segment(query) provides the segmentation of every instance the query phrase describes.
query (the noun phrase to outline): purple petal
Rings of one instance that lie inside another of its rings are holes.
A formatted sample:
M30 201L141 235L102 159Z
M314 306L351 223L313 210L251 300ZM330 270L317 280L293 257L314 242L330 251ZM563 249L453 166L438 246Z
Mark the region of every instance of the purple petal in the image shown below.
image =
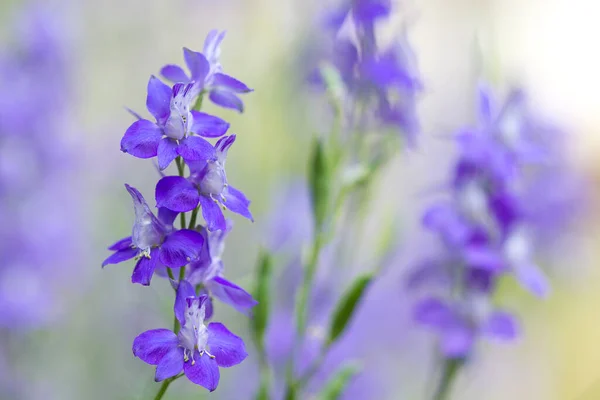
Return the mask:
M442 329L453 323L455 319L454 312L448 304L437 298L427 298L416 304L413 309L413 316L414 320L424 325Z
M189 361L184 364L184 373L190 381L207 389L212 392L217 388L220 377L219 369L216 360L206 355L200 356L199 352L196 350L194 357L195 362Z
M207 60L203 54L198 52L195 52L187 48L184 48L184 57L186 64L190 70L191 74L191 80L198 82L204 82L205 79L209 71L210 66Z
M493 117L493 101L490 88L485 85L481 84L478 88L479 117L481 125L487 126L491 125Z
M213 322L208 325L208 329L209 333L208 342L211 354L215 356L215 360L220 367L230 367L241 363L247 356L243 340L229 331L223 324Z
M458 323L448 327L442 332L441 343L441 350L444 355L449 358L462 358L468 356L472 348L474 342L475 334L474 330L465 323Z
M519 283L527 290L539 297L544 298L549 294L550 286L543 272L534 264L521 264L514 267L514 272Z
M125 238L121 239L110 246L108 249L109 250L115 251L124 250L131 247L132 243L132 237L130 236Z
M453 244L463 243L469 235L470 231L468 226L462 219L451 205L447 204L437 204L428 209L425 213L422 219L422 225L435 232L439 232L444 238L446 240Z
M172 226L175 219L179 213L175 211L173 211L165 207L159 207L158 214L158 218L161 222L167 226Z
M175 83L179 82L184 83L188 83L190 80L186 74L180 66L170 64L163 67L160 72L163 77Z
M202 209L202 214L205 220L207 225L207 229L210 231L222 230L226 229L226 222L223 213L219 204L218 204L209 197L205 196L200 196L200 202Z
M132 278L131 277L132 283L137 283L145 286L149 286L155 269L157 265L156 258L156 254L152 254L151 258L143 257L138 261L133 271Z
M249 210L250 201L246 198L244 194L240 191L229 185L226 190L224 195L225 199L224 204L229 210L245 217L254 222L251 212Z
M170 210L180 212L187 212L195 209L198 204L199 196L197 189L185 178L177 176L168 176L161 179L157 184L155 191L155 196L157 204L157 207L164 207Z
M167 329L157 329L144 332L136 337L134 340L132 350L134 355L150 365L158 365L164 356L172 349L178 347L178 340L176 334Z
M190 262L196 260L201 252L204 241L203 235L193 230L183 229L170 234L160 248L160 261L168 267L176 268L184 266Z
M185 322L186 298L190 297L195 297L196 293L192 285L188 281L184 280L178 283L176 297L174 305L174 313L179 322L182 324Z
M142 118L140 114L131 109L127 107L124 108L133 116L138 120L145 119L143 118Z
M203 294L207 296L207 298L204 304L205 308L205 320L209 320L212 318L214 310L213 301L211 297L210 297L205 293ZM202 293L204 291L201 291L201 295ZM206 292L205 289L204 292Z
M198 136L189 136L180 142L178 149L178 153L187 161L204 161L212 159L215 157L215 149L209 142L202 138Z
M196 292L191 284L188 281L184 280L177 285L177 294L175 297L175 305L173 309L177 318L177 320L183 324L185 321L185 317L186 299L189 297L196 297Z
M445 268L447 261L442 259L428 259L420 262L407 274L406 281L406 287L410 289L417 289L422 287L426 284L433 284L445 286L449 285L451 282L451 277L447 268Z
M166 228L150 209L143 196L137 189L125 184L126 189L131 196L134 205L135 217L134 225L132 231L132 239L133 243L137 248L147 250L161 243L166 232Z
M203 51L207 58L212 60L218 57L218 49L221 43L224 38L226 31L219 31L213 28L207 35L204 42Z
M492 314L482 328L482 331L495 338L508 341L516 339L518 336L518 325L514 317L507 312L497 311Z
M178 374L183 370L184 358L183 352L183 348L179 347L173 347L169 352L164 355L157 366L155 376L155 381L159 382L174 376Z
M213 85L219 89L222 89L226 91L237 93L247 93L253 91L247 85L240 81L228 75L221 73L216 73L213 77Z
M150 121L142 119L134 122L126 131L121 141L121 151L142 159L149 158L156 156L158 148L162 135L162 129Z
M215 147L218 159L224 166L226 159L229 148L232 146L236 139L236 134L231 135L220 138L215 145Z
M178 145L176 141L170 138L164 137L159 143L157 151L159 168L161 171L167 168L170 164L177 156L177 149Z
M464 258L467 265L471 268L481 269L494 272L502 270L505 264L503 257L499 252L484 246L478 246L470 246L464 250Z
M163 121L170 115L171 88L154 76L151 76L147 87L148 95L147 93L146 105L149 112L155 117L157 121Z
M244 109L244 105L241 99L235 94L231 92L224 90L215 89L211 91L209 97L212 102L222 107L236 110L241 113Z
M138 249L130 248L125 248L125 249L117 251L103 261L102 266L103 267L110 264L117 264L135 257L138 253Z
M219 137L226 133L229 128L230 124L222 119L205 113L193 110L191 111L193 118L193 123L191 129L192 132L198 135L206 137Z
M221 301L232 306L238 311L244 313L249 309L259 303L253 299L252 295L240 287L222 277L216 277L206 283L206 284L213 295Z

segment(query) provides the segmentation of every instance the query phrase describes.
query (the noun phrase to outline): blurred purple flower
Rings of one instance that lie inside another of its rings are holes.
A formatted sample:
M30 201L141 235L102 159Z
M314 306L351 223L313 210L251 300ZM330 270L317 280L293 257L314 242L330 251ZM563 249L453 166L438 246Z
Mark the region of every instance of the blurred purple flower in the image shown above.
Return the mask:
M212 392L217 388L220 377L219 367L231 367L242 362L247 356L243 340L229 331L223 324L214 322L205 327L205 308L206 296L197 297L192 285L184 280L179 283L174 308L175 316L181 325L181 329L178 334L166 329L156 329L147 331L137 336L133 343L133 354L149 364L157 366L155 377L157 382L176 376L183 371L185 375L191 382L204 387Z
M458 159L452 172L450 199L433 205L425 213L422 220L425 227L438 235L445 247L442 254L417 265L408 278L409 286L423 288L429 284L446 290L448 299L429 297L416 305L414 311L416 321L433 329L441 336L441 352L448 358L464 358L470 354L477 337L484 335L510 340L518 335L517 325L512 316L504 311L495 311L491 300L500 277L511 274L526 289L537 296L544 297L549 293L549 285L544 275L535 262L537 237L552 220L563 218L560 214L547 209L547 214L533 218L529 205L546 197L544 193L530 191L540 183L539 178L551 179L547 172L557 154L539 140L540 132L548 132L540 121L528 108L524 93L519 90L512 90L499 108L487 89L481 86L478 101L478 123L476 127L464 129L457 135ZM561 173L561 169L554 166L551 171ZM553 231L554 238L560 235L560 231Z
M0 325L12 329L32 329L51 321L62 310L57 305L68 287L83 249L85 224L72 221L83 221L79 204L82 197L75 171L80 170L78 153L67 138L69 130L67 122L71 117L70 106L73 85L71 79L74 62L65 23L67 17L40 3L23 9L16 19L14 47L5 47L0 54L0 186L0 255Z
M418 94L422 91L415 55L410 46L405 34L399 35L387 48L380 50L377 43L374 23L389 16L392 7L389 0L357 0L347 2L326 16L325 29L333 31L331 39L322 41L330 44L330 48L319 61L326 60L335 68L344 84L347 94L345 101L350 104L351 110L346 118L360 129L367 129L367 123L377 128L382 126L396 128L402 133L409 144L414 144L419 127L416 111L416 102ZM322 71L318 70L311 73L311 81L322 85L326 83L321 75ZM342 26L349 19L356 37L349 36L343 31ZM365 115L358 115L354 109L360 103L368 106Z

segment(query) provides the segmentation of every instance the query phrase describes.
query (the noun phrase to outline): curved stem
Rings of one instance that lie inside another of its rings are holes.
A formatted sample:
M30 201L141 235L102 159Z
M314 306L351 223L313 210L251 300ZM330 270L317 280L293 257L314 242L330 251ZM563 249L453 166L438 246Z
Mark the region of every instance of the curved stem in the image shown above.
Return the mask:
M448 400L451 391L452 385L459 371L463 364L463 360L453 359L446 359L444 363L442 374L435 393L432 400Z
M170 384L177 379L182 376L181 374L174 377L164 380L159 390L156 395L155 394L154 400L161 400L166 392Z

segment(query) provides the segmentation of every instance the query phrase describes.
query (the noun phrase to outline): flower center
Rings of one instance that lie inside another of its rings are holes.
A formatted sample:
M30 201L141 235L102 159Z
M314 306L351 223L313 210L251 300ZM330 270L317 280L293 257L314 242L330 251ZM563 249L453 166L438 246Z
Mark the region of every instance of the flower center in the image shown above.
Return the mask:
M199 189L201 193L205 194L216 195L220 195L226 186L226 178L224 169L219 161L209 161L205 168L205 173L202 179L199 184Z
M187 305L185 315L185 321L178 335L179 344L184 350L184 362L191 360L195 365L195 352L198 351L201 356L205 354L212 358L215 357L208 352L207 346L208 340L208 330L204 323L205 311L205 307L203 299L197 298L186 298Z

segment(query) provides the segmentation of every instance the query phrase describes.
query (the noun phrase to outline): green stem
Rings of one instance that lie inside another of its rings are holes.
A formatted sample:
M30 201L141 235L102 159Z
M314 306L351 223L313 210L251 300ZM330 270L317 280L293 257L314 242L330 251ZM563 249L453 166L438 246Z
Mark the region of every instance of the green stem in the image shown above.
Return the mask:
M266 351L264 345L261 344L257 346L259 360L260 382L261 380L259 391L256 396L256 400L269 400L271 395L272 377L272 372L268 362Z
M184 170L185 164L183 160L179 155L175 160L179 176L182 177L184 176ZM181 229L186 229L187 226L186 221L186 217L185 213L180 213L180 221Z
M170 279L173 280L175 279L174 276L173 272L171 268L167 268L167 273Z
M183 375L177 375L177 376L164 380L159 390L154 398L154 400L158 400L162 399L168 388L171 383Z
M317 226L315 229L315 235L311 249L309 260L304 270L304 275L297 306L297 343L302 340L305 334L308 312L307 307L313 281L324 240L321 227Z
M432 400L448 400L451 391L452 385L455 380L457 376L459 371L463 364L463 360L452 359L448 359L444 361L442 373L435 393Z
M198 212L200 208L199 206L193 210L188 228L189 229L195 229L196 221Z

